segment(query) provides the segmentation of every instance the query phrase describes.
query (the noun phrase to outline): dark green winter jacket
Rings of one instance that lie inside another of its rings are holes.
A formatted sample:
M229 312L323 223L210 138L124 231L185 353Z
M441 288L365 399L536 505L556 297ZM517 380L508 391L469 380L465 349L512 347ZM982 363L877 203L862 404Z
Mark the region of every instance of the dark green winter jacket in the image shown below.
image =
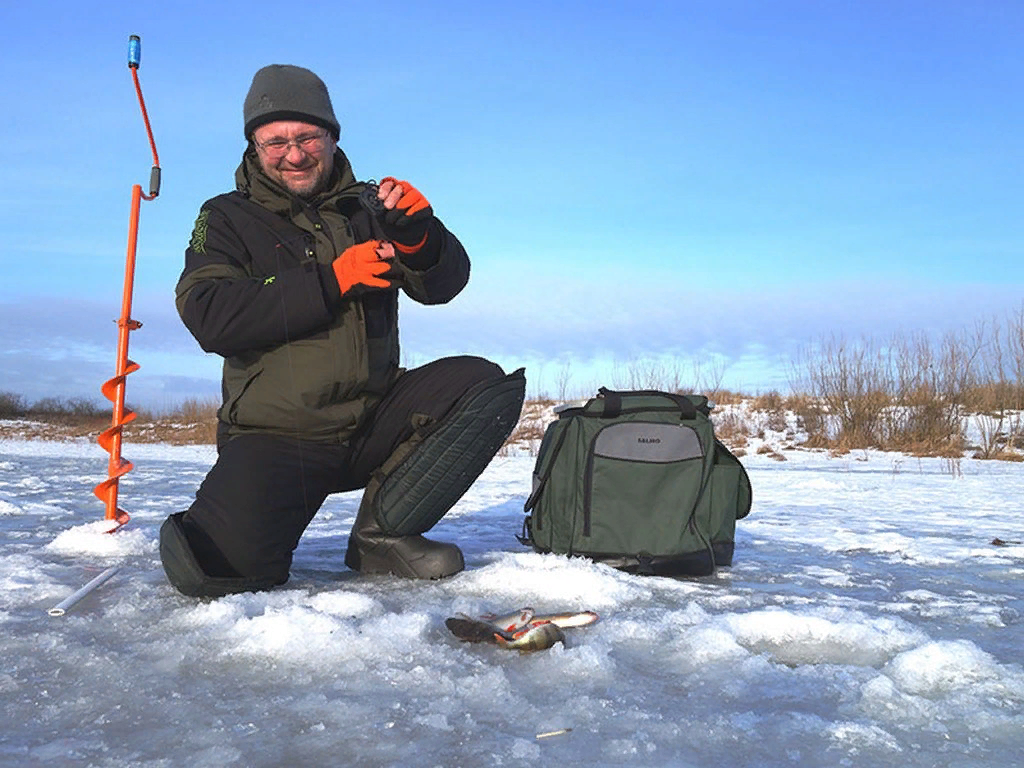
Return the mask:
M371 239L385 239L376 221L357 203L363 184L356 181L345 154L338 149L328 190L308 202L292 195L264 175L252 150L247 151L236 174L237 190L204 202L185 255L185 267L176 289L178 313L203 350L223 356L223 403L219 411L222 431L230 436L257 431L332 442L348 440L399 374L398 289L368 289L355 296L342 296L330 263L348 246ZM426 246L417 254L396 259L400 286L412 299L425 304L445 303L458 294L468 281L469 260L460 242L435 217L430 224Z

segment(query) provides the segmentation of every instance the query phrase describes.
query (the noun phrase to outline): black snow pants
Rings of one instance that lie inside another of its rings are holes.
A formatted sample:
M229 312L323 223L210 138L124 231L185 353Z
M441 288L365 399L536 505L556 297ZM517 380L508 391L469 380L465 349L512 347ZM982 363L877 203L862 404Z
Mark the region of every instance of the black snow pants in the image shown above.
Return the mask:
M397 447L413 435L415 422L424 415L439 422L469 389L485 381L502 379L505 375L500 367L482 358L465 356L440 359L402 374L360 431L347 442L331 444L263 434L240 435L218 445L218 459L202 483L190 508L180 516L180 524L197 564L208 577L241 577L258 583L279 584L287 580L293 553L303 532L329 494L364 488L374 471L384 463Z

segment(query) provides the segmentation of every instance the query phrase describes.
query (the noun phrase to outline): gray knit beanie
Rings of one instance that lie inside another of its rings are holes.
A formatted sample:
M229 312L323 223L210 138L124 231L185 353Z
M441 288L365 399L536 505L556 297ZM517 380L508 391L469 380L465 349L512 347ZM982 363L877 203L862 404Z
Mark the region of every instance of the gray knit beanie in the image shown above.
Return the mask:
M256 72L244 103L243 112L245 137L250 138L254 130L264 124L279 120L295 120L314 124L330 130L336 141L340 136L340 126L334 113L326 85L318 76L308 69L291 65L275 65L265 66Z

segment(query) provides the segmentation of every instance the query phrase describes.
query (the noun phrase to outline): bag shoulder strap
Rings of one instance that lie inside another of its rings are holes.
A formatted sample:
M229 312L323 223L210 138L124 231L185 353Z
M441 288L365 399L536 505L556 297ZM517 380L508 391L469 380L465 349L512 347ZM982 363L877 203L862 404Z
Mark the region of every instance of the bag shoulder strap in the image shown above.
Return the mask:
M551 456L535 487L527 499L524 505L524 513L527 513L533 509L550 475L555 462L571 426L567 423L559 436L552 450Z

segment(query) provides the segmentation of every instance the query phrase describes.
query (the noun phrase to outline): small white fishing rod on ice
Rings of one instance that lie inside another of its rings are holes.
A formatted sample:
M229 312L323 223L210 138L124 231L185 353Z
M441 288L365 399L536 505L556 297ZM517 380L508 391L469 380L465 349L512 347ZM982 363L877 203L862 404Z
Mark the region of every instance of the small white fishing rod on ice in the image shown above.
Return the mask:
M59 617L65 615L66 611L86 596L119 572L121 566L116 566L107 569L71 595L53 607L48 610L48 614L53 617Z

